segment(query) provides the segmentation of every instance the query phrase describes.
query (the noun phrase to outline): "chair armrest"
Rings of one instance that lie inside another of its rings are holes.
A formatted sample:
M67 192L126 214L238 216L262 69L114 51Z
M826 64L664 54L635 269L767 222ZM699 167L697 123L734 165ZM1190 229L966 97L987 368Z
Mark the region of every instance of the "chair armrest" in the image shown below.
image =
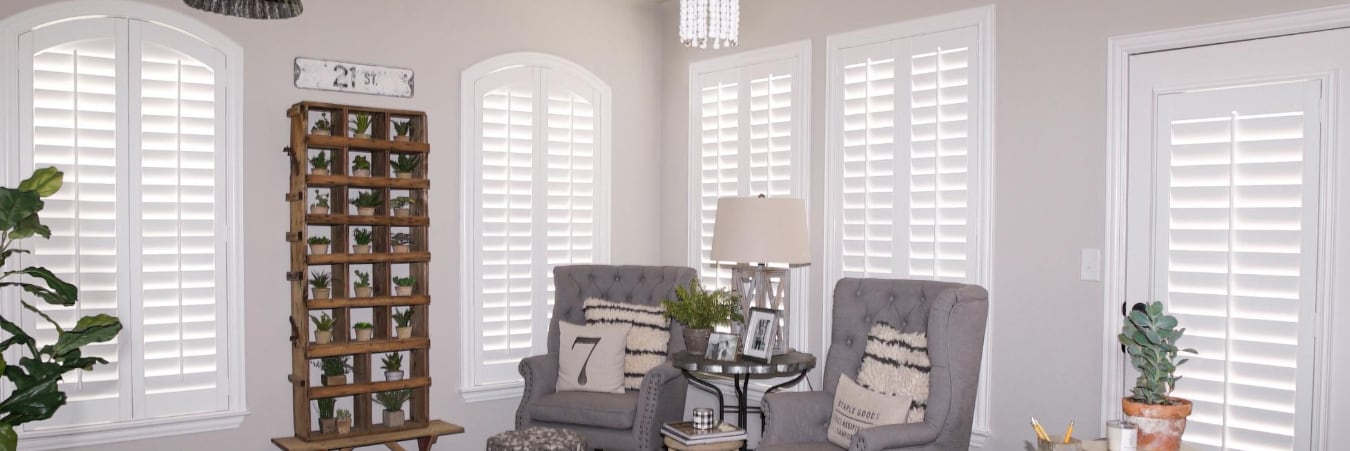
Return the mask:
M516 428L520 429L528 425L530 420L528 411L528 407L531 402L545 395L554 393L556 389L556 384L558 373L558 354L545 354L528 357L521 360L517 368L523 379L523 390L516 416Z
M762 443L773 444L825 441L832 410L833 394L819 391L808 392L778 392L767 394L762 399L761 406L767 424L764 425Z
M633 431L638 444L638 450L662 450L660 429L665 422L678 421L683 418L687 389L687 381L682 372L668 361L653 368L644 376L639 392L637 408Z
M883 425L862 429L853 437L850 448L852 450L876 451L899 448L923 446L934 442L938 437L940 431L932 424L927 422L901 424Z

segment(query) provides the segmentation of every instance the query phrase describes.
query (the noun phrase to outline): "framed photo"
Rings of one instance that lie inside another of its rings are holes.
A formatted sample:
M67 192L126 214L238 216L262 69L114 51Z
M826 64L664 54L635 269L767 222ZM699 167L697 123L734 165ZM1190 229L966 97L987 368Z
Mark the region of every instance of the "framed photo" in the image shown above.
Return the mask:
M774 352L774 340L779 314L779 310L755 307L751 309L744 332L745 338L742 347L742 355L748 359L761 362L768 363Z
M710 336L705 354L705 358L722 361L734 361L737 357L740 345L739 335L730 333L713 332Z

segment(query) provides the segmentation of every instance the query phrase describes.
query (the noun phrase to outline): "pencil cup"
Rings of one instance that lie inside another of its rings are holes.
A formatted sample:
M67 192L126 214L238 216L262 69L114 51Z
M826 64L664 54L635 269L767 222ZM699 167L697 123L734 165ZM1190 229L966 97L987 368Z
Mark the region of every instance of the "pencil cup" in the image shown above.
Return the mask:
M1082 451L1081 439L1071 438L1066 444L1062 436L1052 436L1050 441L1038 439L1037 451Z
M693 424L696 430L706 430L711 429L714 425L713 416L714 418L714 411L710 408L695 408L693 411Z

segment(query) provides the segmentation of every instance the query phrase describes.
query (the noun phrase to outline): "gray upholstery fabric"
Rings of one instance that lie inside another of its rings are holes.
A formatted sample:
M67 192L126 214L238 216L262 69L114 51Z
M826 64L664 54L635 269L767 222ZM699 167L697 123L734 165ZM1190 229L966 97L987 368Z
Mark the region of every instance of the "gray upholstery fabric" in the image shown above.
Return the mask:
M584 324L584 299L594 298L645 305L658 305L663 300L675 300L675 286L688 285L696 275L695 269L683 267L575 265L555 267L554 271L555 303L548 338L548 354L523 359L518 367L524 379L524 391L516 417L516 429L534 426L563 428L583 433L589 446L609 450L662 450L660 428L664 422L682 420L688 380L668 362L651 370L644 378L640 389L622 395L595 393L556 393L559 339L558 320ZM619 410L617 398L633 403L629 419L629 427L619 426L622 422L610 421L612 413ZM673 353L684 350L681 325L672 321L669 352ZM561 415L560 400L568 401L568 416ZM536 402L543 406L545 417L536 418Z
M571 391L564 391L538 397L529 407L531 417L543 421L566 423L617 429L628 429L632 427L637 406L637 392L628 392L620 394Z
M926 331L932 368L930 375L930 392L925 420L919 423L882 426L862 430L853 439L850 450L968 450L988 307L988 294L983 288L972 285L930 281L844 278L835 286L831 339L824 369L823 392L809 393L782 392L766 395L763 400L767 421L760 451L805 450L838 450L825 440L834 393L841 374L856 377L860 368L868 331L876 321L886 321L904 332Z

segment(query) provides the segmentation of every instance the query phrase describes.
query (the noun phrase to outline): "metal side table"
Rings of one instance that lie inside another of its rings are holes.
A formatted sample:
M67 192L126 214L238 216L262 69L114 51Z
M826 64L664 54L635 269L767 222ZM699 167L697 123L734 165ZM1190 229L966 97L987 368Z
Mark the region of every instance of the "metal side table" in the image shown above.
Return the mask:
M799 383L817 363L814 355L791 350L786 354L772 356L769 364L740 358L732 361L709 359L702 355L694 355L684 351L676 353L672 356L674 366L682 370L691 383L703 390L713 394L717 400L718 422L723 421L723 413L728 412L736 413L738 426L746 428L748 413L752 411L758 413L763 424L763 412L759 406L747 406L748 385L751 378L765 378L793 376L792 380L770 387L765 394ZM726 405L721 388L699 377L694 373L731 376L736 397L736 405Z

